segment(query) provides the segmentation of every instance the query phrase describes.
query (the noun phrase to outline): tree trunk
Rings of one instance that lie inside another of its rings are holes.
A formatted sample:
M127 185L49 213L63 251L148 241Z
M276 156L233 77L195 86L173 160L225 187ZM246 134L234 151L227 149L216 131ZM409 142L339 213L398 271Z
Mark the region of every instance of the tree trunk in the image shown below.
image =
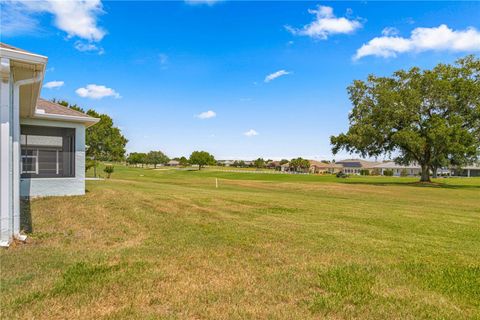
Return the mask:
M154 165L154 169L156 169L157 164L155 162Z
M200 165L199 164L199 169L198 170L200 171L202 166Z
M432 178L437 178L437 169L439 168L435 167L432 166Z
M97 167L97 164L95 159L94 162L94 176L96 179L97 175L97 169L96 171Z
M421 169L421 177L420 181L423 182L431 182L430 177L429 167L427 166L422 166Z

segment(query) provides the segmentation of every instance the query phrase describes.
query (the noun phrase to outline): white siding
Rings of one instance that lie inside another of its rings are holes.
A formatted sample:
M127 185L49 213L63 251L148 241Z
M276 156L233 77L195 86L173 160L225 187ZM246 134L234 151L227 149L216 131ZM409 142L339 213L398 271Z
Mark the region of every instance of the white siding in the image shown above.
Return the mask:
M80 123L34 119L28 119L21 119L21 125L31 125L48 126L70 128L75 128L75 177L71 178L21 178L20 183L20 196L25 197L52 196L58 196L81 195L85 194L85 126Z

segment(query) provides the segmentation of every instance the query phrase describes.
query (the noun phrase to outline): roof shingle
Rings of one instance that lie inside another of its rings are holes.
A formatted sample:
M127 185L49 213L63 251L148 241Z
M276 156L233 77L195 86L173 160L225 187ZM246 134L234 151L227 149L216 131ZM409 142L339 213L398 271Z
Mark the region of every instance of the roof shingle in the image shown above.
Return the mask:
M37 108L37 113L44 114L50 114L67 116L82 117L86 118L95 119L86 114L72 109L58 104L44 99L40 97L37 101L36 110ZM39 110L43 110L43 112L41 111Z

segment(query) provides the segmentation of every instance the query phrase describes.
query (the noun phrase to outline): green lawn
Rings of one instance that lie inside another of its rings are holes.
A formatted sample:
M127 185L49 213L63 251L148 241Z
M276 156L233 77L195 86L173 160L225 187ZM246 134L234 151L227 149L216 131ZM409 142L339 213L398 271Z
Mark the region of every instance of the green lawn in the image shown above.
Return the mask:
M439 179L435 186L418 185L415 178L355 177L344 179L327 176L137 169L117 166L111 180L87 182L87 195L80 197L36 199L31 204L32 231L27 244L17 244L1 252L1 318L48 319L81 318L104 319L186 319L454 319L480 318L480 179ZM219 188L215 189L215 178L219 178Z

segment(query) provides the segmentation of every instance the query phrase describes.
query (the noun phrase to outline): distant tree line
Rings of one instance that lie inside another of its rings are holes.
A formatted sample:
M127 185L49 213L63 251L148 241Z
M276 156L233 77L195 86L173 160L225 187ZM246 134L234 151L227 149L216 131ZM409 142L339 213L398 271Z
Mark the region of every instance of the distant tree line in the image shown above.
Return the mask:
M159 165L166 165L170 161L169 157L165 155L162 151L151 151L147 153L135 152L130 153L127 157L126 161L128 165L141 165L142 167L146 165L153 165L155 169Z
M170 160L176 161L175 165L184 167L190 165L194 165L198 166L199 170L206 166L211 165L215 165L216 161L213 155L205 151L194 151L188 159L184 156L171 159L161 151L151 151L147 153L135 152L130 153L126 159L127 164L136 166L141 165L142 167L152 165L153 165L155 169L158 165L167 165L172 161Z

